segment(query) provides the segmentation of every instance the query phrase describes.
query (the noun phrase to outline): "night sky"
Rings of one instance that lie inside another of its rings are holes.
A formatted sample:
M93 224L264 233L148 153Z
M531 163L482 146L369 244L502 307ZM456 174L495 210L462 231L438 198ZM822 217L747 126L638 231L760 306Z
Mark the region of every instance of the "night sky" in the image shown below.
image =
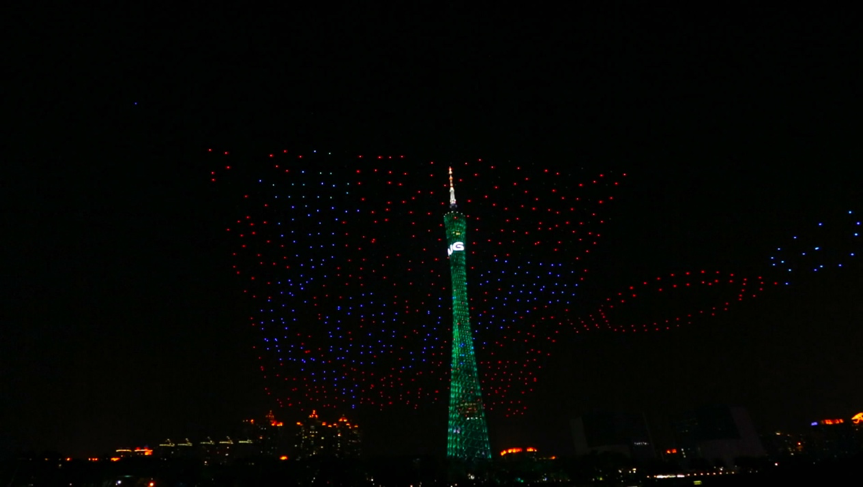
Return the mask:
M234 194L209 182L215 161L208 149L231 152L232 163L250 176L268 171L268 153L330 151L342 157L406 154L412 167L482 160L496 166L502 180L517 175L516 167L549 168L576 175L558 182L570 186L599 173L628 174L615 193L570 320L577 322L627 287L673 273L705 270L781 282L723 312L662 333L564 333L544 365L523 417L491 419L492 450L529 444L564 455L572 450L568 419L595 408L646 412L659 444L669 441L668 418L701 403L731 403L748 407L759 430L803 430L810 420L849 416L863 408L859 384L863 269L854 259L854 214L863 217L861 191L859 17L855 12L790 11L749 5L716 10L626 6L574 1L566 10L488 9L445 6L426 12L383 9L199 12L125 10L20 12L14 19L4 112L10 120L0 190L7 197L0 240L6 251L0 356L0 451L49 448L81 456L173 438L223 434L241 419L274 411L288 422L300 414L267 396L254 347L262 340L249 326L251 305L232 272L234 243L224 232L239 208ZM369 453L442 453L446 409L439 403L418 408L357 411ZM709 302L714 295L697 290L675 296L646 290L614 316L625 326L655 316L676 316ZM795 263L792 280L770 265L772 255ZM818 245L822 254L796 255Z

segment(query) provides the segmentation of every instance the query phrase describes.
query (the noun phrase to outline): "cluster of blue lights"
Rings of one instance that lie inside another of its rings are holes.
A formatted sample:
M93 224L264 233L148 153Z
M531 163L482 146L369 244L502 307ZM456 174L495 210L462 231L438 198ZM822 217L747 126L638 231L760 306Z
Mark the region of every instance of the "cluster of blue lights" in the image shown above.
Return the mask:
M785 274L782 279L785 285L789 285L791 280L788 273L793 273L805 271L822 272L831 269L841 268L848 265L858 252L861 244L860 234L861 228L861 221L856 218L853 211L849 211L826 221L817 222L815 230L791 237L791 243L786 246L776 248L775 254L769 257L771 267Z

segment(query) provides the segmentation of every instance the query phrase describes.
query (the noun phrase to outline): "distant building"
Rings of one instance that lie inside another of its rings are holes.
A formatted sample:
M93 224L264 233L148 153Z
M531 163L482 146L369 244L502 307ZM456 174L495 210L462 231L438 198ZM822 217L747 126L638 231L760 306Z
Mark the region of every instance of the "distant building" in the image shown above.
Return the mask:
M702 407L681 415L672 422L678 450L683 458L690 462L696 458L705 460L718 467L731 467L735 465L735 459L739 457L765 457L766 453L756 432L746 408L721 405L711 405Z
M260 444L251 439L236 439L228 436L223 439L215 441L209 437L200 443L199 453L207 463L222 464L227 464L239 459L257 456L261 454Z
M154 451L155 455L161 458L185 458L198 457L200 456L199 451L195 449L193 443L187 438L181 441L174 442L169 438L158 444Z
M153 456L153 450L147 447L137 447L133 449L127 448L115 449L115 455L111 458L127 458L136 457Z
M498 464L499 474L504 478L517 479L516 481L526 485L534 483L564 481L568 479L560 468L555 462L557 456L549 455L541 455L536 447L513 447L500 451L500 460Z
M863 453L863 421L857 419L860 414L848 420L842 419L826 419L812 422L805 450L808 455L817 460L825 460L851 457Z
M178 451L176 443L169 438L164 441L158 444L155 450L155 455L161 458L175 458L180 455L178 455Z
M211 437L207 437L204 441L200 442L200 453L207 462L220 463L230 463L239 459L262 456L280 457L287 449L283 443L284 438L283 431L283 423L276 420L271 410L262 420L248 419L242 421L235 436L227 436L220 440L214 441Z
M262 421L251 419L243 420L242 429L240 436L246 440L251 440L256 448L245 448L245 450L252 451L253 449L255 455L275 456L280 456L285 451L284 439L284 426L282 422L276 420L272 411L269 412Z
M360 437L358 425L352 424L345 416L341 416L336 422L329 423L322 421L314 410L306 421L297 423L299 430L297 435L296 456L299 459L307 458L318 455L329 455L341 458L356 457L360 455Z
M232 462L238 459L261 456L268 456L282 458L291 445L285 445L285 439L283 423L276 420L271 410L262 420L249 419L243 420L240 426L232 432L232 436L226 436L219 440L214 440L208 436L195 447L191 441L187 438L182 441L173 441L169 438L158 444L155 450L143 449L120 449L115 452L116 459L127 457L153 454L161 458L202 458L205 462L223 464Z
M324 431L325 427L323 422L317 415L314 409L306 421L297 423L299 430L297 435L296 456L299 459L306 458L324 453L326 440Z
M218 454L217 444L209 437L199 443L199 453L206 463L214 462L218 463L219 459Z
M571 425L576 455L583 455L591 453L615 452L624 455L637 463L644 463L656 458L656 453L646 421L643 415L614 412L592 412L581 416L571 421Z
M529 447L524 448L518 447L503 450L499 453L501 457L507 460L515 460L528 459L535 460L540 459L537 448ZM541 458L544 459L554 459L554 456L549 458Z
M329 435L331 439L332 449L334 455L341 458L358 457L360 454L360 438L358 425L352 424L343 414L336 422L326 425L330 431Z
M151 456L153 455L153 450L145 446L146 447L136 447L133 451L134 456L140 457Z
M229 436L224 439L215 442L215 459L220 463L226 463L233 460L235 442Z
M116 449L114 455L110 458L113 460L118 460L124 458L129 458L134 456L133 450L129 448L120 448Z
M251 440L258 445L259 449L263 451L262 444L267 437L267 432L264 423L260 421L256 421L255 419L243 419L241 425L239 432L239 437Z
M192 442L187 438L182 441L176 442L176 452L178 457L186 458L195 457L196 455L196 451Z
M779 432L765 435L761 438L763 447L768 456L774 460L778 460L800 455L804 452L804 439L802 436L789 433Z

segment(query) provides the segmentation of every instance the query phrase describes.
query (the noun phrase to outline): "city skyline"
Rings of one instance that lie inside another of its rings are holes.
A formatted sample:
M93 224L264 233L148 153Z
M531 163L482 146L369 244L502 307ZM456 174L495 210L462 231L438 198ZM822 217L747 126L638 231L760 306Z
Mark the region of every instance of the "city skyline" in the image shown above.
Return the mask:
M253 12L162 27L164 20L108 8L87 15L53 11L16 18L10 82L10 139L16 141L2 182L9 200L2 239L8 254L9 307L0 344L0 452L52 448L77 456L144 437L196 436L272 408L289 422L308 413L274 400L255 349L276 336L253 330L249 302L237 285L227 220L245 207L221 183L361 182L369 188L362 196L390 195L371 174L275 179L269 155L304 170L291 156L304 154L308 164L325 164L326 153L363 171L404 166L412 172L397 181L429 193L429 245L438 260L421 282L443 282L447 271L440 222L447 165L467 182L462 199L478 196L467 215L482 235L516 228L482 223L536 215L518 195L494 193L493 184L517 182L540 199L594 191L593 179L614 174L620 186L575 209L604 216L598 236L562 251L560 284L579 283L577 292L521 308L561 307L579 334L539 332L524 345L539 350L522 375L503 374L488 403L491 446L538 445L562 453L572 445L565 431L570 419L590 410L643 411L655 424L698 404L724 403L747 406L755 425L782 432L823 418L852 417L863 402L857 383L861 276L850 217L863 214L856 121L860 108L854 60L860 57L852 17L840 11L819 12L751 6L707 14L693 7L670 12L643 6L573 4L555 13L443 8L420 18L394 11L329 12L317 22ZM421 405L379 409L382 400L402 405L413 385L393 380L373 404L357 406L357 421L368 432L368 453L444 451L447 401L425 401L446 394L424 389ZM469 255L471 297L485 299L478 283L505 280L507 292L541 272L538 264L517 277L485 254ZM372 367L359 349L342 348L361 372L397 378L395 353ZM407 226L374 227L369 200L349 230L398 236ZM492 240L528 263L530 236ZM324 403L356 391L327 371L327 384L337 384ZM212 183L209 174L225 160L238 172ZM763 287L739 300L744 278ZM357 257L376 260L403 250L391 248ZM504 319L476 318L477 334ZM286 347L268 358L296 358L299 350ZM310 400L312 388L296 388L305 408ZM535 221L565 226L564 214ZM505 323L500 336L517 336L515 323ZM414 371L437 370L412 356ZM492 204L513 205L508 213L489 213ZM701 270L723 282L701 285ZM502 310L502 299L490 294L487 304ZM665 318L681 324L656 332ZM603 305L632 290L625 303ZM657 426L657 442L673 433ZM398 202L389 211L417 211ZM792 271L771 265L794 260ZM551 246L533 254L552 259ZM342 199L339 211L358 209Z
M721 457L725 466L732 466L735 458L772 459L797 456L822 461L856 455L863 446L863 411L844 417L834 416L809 422L804 426L782 431L774 431L752 423L744 406L721 404L703 404L671 417L668 424L674 431L673 437L656 442L652 432L659 424L634 411L594 410L570 419L569 439L576 448L563 454L542 446L501 445L502 451L493 450L491 460L513 453L541 453L544 459L575 458L595 454L611 454L630 459L636 466L668 462L686 466L694 459L708 460L700 468L713 469L712 461ZM78 460L112 462L134 457L183 458L225 465L255 457L281 460L306 461L317 455L356 459L362 456L360 428L343 414L335 414L332 410L323 413L325 420L315 411L295 425L277 421L272 411L258 418L237 421L228 429L192 439L174 435L178 440L139 439L131 444L114 445L101 451L91 451L85 456L68 457L64 452L53 450L17 452L24 457L57 456L65 461ZM309 440L317 428L325 434L323 442L317 445ZM825 436L846 435L843 443L825 442ZM426 458L443 456L439 452L420 455ZM729 415L729 423L723 422L723 415Z

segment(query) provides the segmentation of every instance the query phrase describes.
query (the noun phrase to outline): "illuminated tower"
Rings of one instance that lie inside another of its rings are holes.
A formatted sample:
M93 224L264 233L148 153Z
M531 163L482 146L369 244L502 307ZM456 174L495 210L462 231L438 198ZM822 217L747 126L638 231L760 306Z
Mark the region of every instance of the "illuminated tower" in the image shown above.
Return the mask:
M453 330L447 453L447 457L472 462L478 460L490 460L491 454L473 344L473 340L469 317L465 262L466 216L457 211L451 167L449 171L450 189L450 210L444 217L451 274L452 288Z

